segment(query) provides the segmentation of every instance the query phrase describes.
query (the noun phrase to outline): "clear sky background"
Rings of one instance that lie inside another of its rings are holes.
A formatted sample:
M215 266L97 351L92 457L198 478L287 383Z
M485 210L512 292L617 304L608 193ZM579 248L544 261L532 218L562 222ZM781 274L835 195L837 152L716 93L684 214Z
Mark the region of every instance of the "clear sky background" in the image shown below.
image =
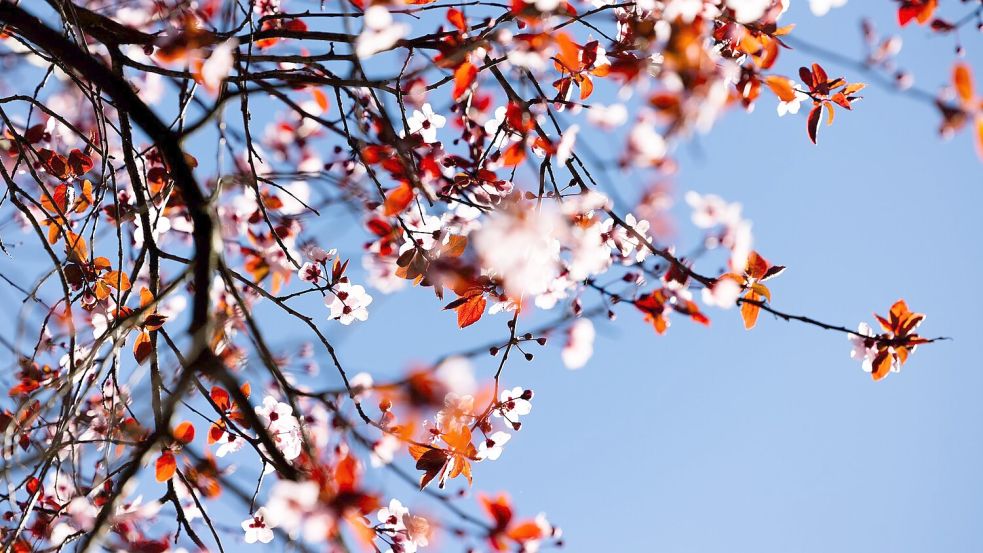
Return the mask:
M559 337L532 362L509 362L502 384L534 389L533 411L498 461L475 466L475 490L509 490L521 517L543 511L564 530L567 551L752 552L974 552L983 550L983 384L981 301L983 173L968 133L946 143L936 136L940 117L932 105L871 86L852 114L839 109L834 126L821 128L819 147L807 141L804 114L778 119L774 99L767 91L752 115L733 110L709 133L676 150L682 168L672 181L680 199L675 209L683 251L696 241L681 194L690 189L741 202L754 227L756 248L768 259L790 268L770 285L776 308L852 327L904 297L914 311L928 313L922 334L952 336L955 340L920 348L901 372L875 384L849 356L850 346L843 335L762 315L755 331L744 331L737 311L708 310L713 324L707 329L677 317L666 336L658 336L630 306L621 306L617 323L600 322L594 358L580 371L565 370L559 358ZM503 337L505 317L489 317L463 332L425 289L377 297L368 322L347 328L323 321L348 368L396 375L411 364ZM820 19L812 16L804 0L797 0L782 21L797 23L796 36L861 60L860 17L870 15L881 32L895 32L894 2L856 0ZM950 81L954 42L912 25L903 31L902 66L914 72L919 86L933 91ZM359 224L344 220L317 236L324 247L338 246L358 265ZM785 51L777 69L792 77L797 66L820 60L830 74L863 81L865 76L824 60ZM410 506L438 511L395 477L383 472L375 483ZM980 91L983 87L982 40L970 24L962 36ZM615 158L621 144L585 125L578 139ZM272 324L271 342L290 348L298 338L297 328ZM3 260L0 269L24 282L32 273L22 257ZM621 177L618 191L630 199L651 181ZM491 378L496 360L478 359L478 378ZM464 548L440 538L430 551L459 551ZM229 508L228 522L235 527L245 516L244 507ZM310 313L327 312L313 299L295 304ZM600 86L592 101L610 103L611 95ZM151 498L160 488L144 482ZM336 379L325 363L324 379Z

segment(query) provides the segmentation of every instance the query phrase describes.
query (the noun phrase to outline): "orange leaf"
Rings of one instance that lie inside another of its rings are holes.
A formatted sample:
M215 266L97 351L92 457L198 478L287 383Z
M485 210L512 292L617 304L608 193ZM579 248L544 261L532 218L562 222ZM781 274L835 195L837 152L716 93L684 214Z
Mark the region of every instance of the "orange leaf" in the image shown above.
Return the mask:
M580 91L580 99L585 100L592 94L594 87L592 80L588 77L584 77L579 83Z
M506 166L515 166L522 162L525 158L526 154L523 142L516 142L508 147L505 151L501 162Z
M756 321L760 312L760 305L743 302L741 305L741 313L745 327L748 330L752 329L756 325ZM752 292L747 295L746 299L754 301L761 301L761 297Z
M453 235L453 234L448 237L448 242L441 250L442 255L453 257L458 257L464 253L468 243L467 237L459 235Z
M582 68L580 57L581 48L575 43L574 43L566 33L560 33L554 38L559 48L557 59L559 67L556 68L561 72L579 72Z
M539 540L543 538L543 530L540 524L532 520L527 520L508 530L507 535L512 539L520 543L533 540Z
M66 213L68 206L68 198L70 193L67 184L59 184L55 189L53 196L48 194L46 190L42 195L41 204L43 209L52 214L61 214Z
M311 90L312 96L313 96L316 103L322 111L327 111L329 107L329 102L326 94L320 89L315 88Z
M176 460L172 452L168 451L164 451L156 461L155 468L155 477L158 482L165 482L169 480L174 476L177 467Z
M983 116L976 117L976 142L978 154L981 159L983 159Z
M129 290L131 286L128 276L124 273L119 271L109 271L101 278L106 284L115 288L121 291Z
M338 491L341 493L351 492L357 490L358 486L358 475L359 467L357 459L349 454L347 454L337 462L334 472L334 478Z
M384 214L387 216L392 216L402 212L407 207L414 197L413 190L409 184L404 182L398 187L390 191L387 195L384 205Z
M470 87L474 82L476 78L478 70L476 66L469 62L464 62L454 71L454 82L455 84L452 95L454 100L458 100Z
M872 363L872 378L876 381L883 379L890 371L892 363L892 358L890 354L886 349L882 349L878 353Z
M211 425L207 437L207 444L210 445L217 443L221 439L225 433L224 425L224 421L220 421Z
M812 66L813 81L817 86L828 82L829 80L828 76L824 69L817 63L813 63Z
M142 364L149 356L152 350L151 338L149 332L143 331L138 334L133 347L133 354L138 364Z
M190 422L184 421L177 426L173 433L174 438L183 444L187 444L194 440L195 428Z
M66 246L66 252L69 260L79 263L86 263L88 259L88 251L86 245L86 241L81 236L70 231L65 232Z
M971 75L969 67L963 63L959 63L954 67L953 74L953 84L960 98L965 104L972 100L974 93Z
M765 76L765 82L769 89L784 102L794 101L796 97L795 91L789 79L778 76Z

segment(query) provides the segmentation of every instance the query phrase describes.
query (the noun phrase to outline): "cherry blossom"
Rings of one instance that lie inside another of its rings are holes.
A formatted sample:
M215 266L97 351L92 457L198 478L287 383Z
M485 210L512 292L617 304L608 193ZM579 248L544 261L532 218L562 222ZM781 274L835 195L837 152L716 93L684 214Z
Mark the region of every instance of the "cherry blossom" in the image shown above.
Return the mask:
M419 133L423 138L424 142L429 143L433 143L437 141L437 131L445 126L446 122L446 117L435 113L429 103L424 103L420 110L414 110L413 114L408 118L408 131L414 134Z
M871 327L865 322L861 322L858 326L858 334L870 338L865 338L851 334L846 336L853 346L850 355L851 358L861 360L864 372L871 373L873 369L873 361L877 354L877 349L874 340L870 339L874 337L874 333ZM896 372L900 371L900 366L896 364L892 364L891 371Z
M525 294L538 294L544 292L558 273L560 245L554 236L562 231L563 222L554 211L546 210L541 212L516 210L505 214L498 214L488 219L483 227L475 233L474 244L486 267L504 279L506 292L511 296L519 297Z
M765 12L772 4L772 0L726 0L726 6L734 10L735 18L738 22L745 23L751 23L759 19L764 16Z
M809 96L799 90L798 86L795 82L790 80L791 85L795 90L795 95L794 99L787 101L780 100L776 109L780 118L788 114L797 114L803 101L809 100Z
M266 396L261 407L256 407L256 413L265 425L285 459L290 460L297 458L301 452L303 444L303 438L299 422L295 415L291 406L271 396Z
M408 33L410 27L401 23L395 23L390 13L384 6L374 4L365 10L364 17L364 27L362 32L358 37L355 44L355 52L359 58L364 59L390 48L401 38Z
M379 522L389 527L394 532L405 529L403 521L405 516L409 514L409 509L403 506L399 499L392 498L388 506L383 508L378 511L377 516Z
M267 520L266 508L260 507L253 515L242 522L241 525L245 533L244 541L249 545L256 542L265 543L270 543L274 537L273 528Z
M346 283L341 283L333 287L331 296L325 297L325 303L330 311L330 318L338 321L344 325L349 325L356 320L361 321L367 320L368 316L367 306L371 304L373 299L365 290L363 286Z
M322 270L320 266L310 262L307 262L297 271L301 280L306 282L317 283L323 276Z
M846 4L847 0L809 0L810 11L817 16L825 16L833 7L841 7Z
M401 551L405 553L415 553L418 547L426 547L429 543L430 526L428 521L423 517L411 515L408 509L396 498L390 500L389 506L378 510L377 518L382 526L380 531L391 538L393 542L392 552Z
M569 328L567 342L561 353L564 364L568 369L577 369L582 367L586 364L593 354L595 333L594 326L590 319L583 318L578 320Z
M500 395L498 408L495 410L494 415L505 419L514 424L518 422L518 417L530 414L532 407L530 401L533 395L532 391L519 387L515 387L510 390L503 390Z
M272 489L270 498L265 507L265 517L264 522L271 528L279 527L293 536L298 536L311 515L316 510L320 491L318 485L312 481L294 482L286 480L279 480Z
M713 284L713 286L702 289L702 300L707 305L728 309L734 306L736 301L742 292L740 285L732 279L720 279Z
M510 440L512 436L506 432L498 431L493 433L480 443L478 447L477 457L482 460L486 459L493 461L498 459L501 455L503 451L503 446Z
M233 66L238 45L237 40L233 38L220 43L212 52L208 59L203 64L201 70L201 78L206 89L213 94L217 94L223 81L228 77L229 73Z
M712 194L702 195L691 191L686 193L685 200L693 209L692 218L693 224L700 228L711 228L719 225L728 226L736 225L740 221L742 206L738 203L727 203L719 196Z

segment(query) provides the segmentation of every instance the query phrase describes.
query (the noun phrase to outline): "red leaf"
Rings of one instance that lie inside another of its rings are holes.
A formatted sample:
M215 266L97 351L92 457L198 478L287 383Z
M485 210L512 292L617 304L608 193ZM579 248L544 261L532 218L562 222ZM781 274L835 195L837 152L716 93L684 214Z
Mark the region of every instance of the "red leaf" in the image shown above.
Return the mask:
M465 32L467 29L467 24L466 19L462 12L454 8L450 8L447 12L446 16L449 22L462 32Z
M231 406L230 396L228 392L222 388L215 385L211 390L209 395L214 403L223 411L227 411Z
M822 115L822 104L818 103L813 106L808 116L807 127L808 135L813 144L817 144L817 138L818 130Z

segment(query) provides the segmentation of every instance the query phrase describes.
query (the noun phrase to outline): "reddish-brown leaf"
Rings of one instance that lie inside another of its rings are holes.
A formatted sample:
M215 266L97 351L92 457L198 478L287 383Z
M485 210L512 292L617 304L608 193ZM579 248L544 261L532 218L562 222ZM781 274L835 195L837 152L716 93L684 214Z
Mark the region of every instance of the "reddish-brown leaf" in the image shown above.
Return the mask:
M81 176L93 168L93 162L90 156L86 155L80 150L76 148L71 151L68 160L68 164L73 174L77 176Z
M486 300L481 294L470 297L460 305L455 308L457 314L458 324L459 328L464 328L478 321L483 315L486 305Z
M419 483L421 491L443 470L450 458L447 452L438 448L427 448L423 446L411 445L410 450L411 455L416 459L415 469L424 471Z
M813 144L817 144L817 138L818 130L822 115L822 110L823 104L818 103L813 106L808 116L807 125L807 132L809 137Z
M817 86L827 83L829 80L828 76L824 69L817 63L813 63L812 66L813 83Z
M66 179L70 174L68 160L63 156L47 149L39 149L37 152L39 159L47 172L60 179Z

